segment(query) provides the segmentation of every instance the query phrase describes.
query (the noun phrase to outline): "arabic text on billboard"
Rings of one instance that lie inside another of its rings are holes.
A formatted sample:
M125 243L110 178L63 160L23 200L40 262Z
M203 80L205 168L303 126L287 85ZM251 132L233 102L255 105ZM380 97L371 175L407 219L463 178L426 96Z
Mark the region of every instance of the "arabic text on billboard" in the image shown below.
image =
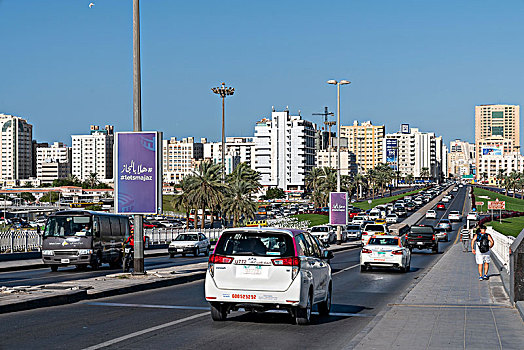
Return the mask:
M502 155L502 148L496 147L483 147L482 150L482 155Z
M116 135L117 139L116 144L116 170L115 168L117 200L117 213L140 214L157 213L158 197L158 157L157 152L158 136L158 132L121 132Z
M330 225L347 225L347 192L331 192L330 195L329 218Z
M488 210L505 210L505 201L500 201L496 200L498 201L488 201Z

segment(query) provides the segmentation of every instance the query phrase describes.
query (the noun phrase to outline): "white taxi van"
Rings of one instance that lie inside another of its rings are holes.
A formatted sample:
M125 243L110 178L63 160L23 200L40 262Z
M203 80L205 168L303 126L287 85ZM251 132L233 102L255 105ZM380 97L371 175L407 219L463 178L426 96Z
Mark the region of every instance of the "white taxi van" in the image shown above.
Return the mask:
M212 319L216 321L225 320L230 312L241 309L252 311L287 310L294 318L297 324L310 324L313 305L318 304L319 315L328 315L331 307L332 285L331 268L329 262L333 254L319 246L318 241L305 231L290 229L262 228L237 228L225 230L220 237L209 260L205 283L205 298L210 303Z

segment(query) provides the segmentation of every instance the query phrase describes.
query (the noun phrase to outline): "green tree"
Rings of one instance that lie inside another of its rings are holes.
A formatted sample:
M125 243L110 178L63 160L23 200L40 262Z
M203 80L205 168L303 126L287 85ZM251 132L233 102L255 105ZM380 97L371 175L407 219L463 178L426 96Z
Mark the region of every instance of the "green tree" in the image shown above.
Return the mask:
M411 174L407 174L405 178L406 183L410 185L413 184L414 180L414 176Z
M181 189L181 193L173 196L171 202L174 209L176 211L184 212L186 216L186 229L189 229L189 219L191 206L189 194L190 188L189 189L188 176L181 181L180 185Z
M54 203L58 201L59 197L59 194L54 192L55 191L51 191L44 195L40 198L40 202Z
M424 166L421 170L421 171L420 175L423 180L425 180L429 179L430 175L429 168L425 167Z
M270 188L272 187L268 188L265 195L261 197L264 200L268 200L277 199L286 198L286 194L284 190L276 187L274 188Z
M99 180L97 178L97 174L95 173L90 173L88 177L84 182L82 187L86 186L84 187L91 189L95 189L98 184L99 184Z
M20 197L26 201L33 202L37 199L35 197L32 193L28 192L22 192L20 195Z
M241 217L251 219L255 217L256 205L250 195L255 191L255 187L251 183L241 180L236 180L229 184L229 187L226 192L226 196L223 202L223 209L227 216L233 216L233 227L236 227Z

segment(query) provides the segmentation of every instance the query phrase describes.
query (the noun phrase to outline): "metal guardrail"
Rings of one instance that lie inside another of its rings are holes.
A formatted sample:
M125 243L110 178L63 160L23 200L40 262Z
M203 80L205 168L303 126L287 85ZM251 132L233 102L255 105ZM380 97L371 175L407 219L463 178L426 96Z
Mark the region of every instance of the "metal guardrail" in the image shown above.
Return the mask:
M19 252L40 251L42 243L42 238L40 234L38 234L36 230L9 230L4 232L0 232L0 253L14 253Z
M491 226L487 226L486 232L490 234L494 241L494 245L491 250L496 256L500 261L509 275L510 272L509 266L510 262L510 247L515 239L514 237L504 235L499 232L495 230Z
M171 228L156 228L152 229L146 229L145 234L150 240L149 244L168 244L178 236L179 234L189 232L200 232L207 236L208 239L213 240L218 240L223 230L224 229L203 229L205 230L197 229Z

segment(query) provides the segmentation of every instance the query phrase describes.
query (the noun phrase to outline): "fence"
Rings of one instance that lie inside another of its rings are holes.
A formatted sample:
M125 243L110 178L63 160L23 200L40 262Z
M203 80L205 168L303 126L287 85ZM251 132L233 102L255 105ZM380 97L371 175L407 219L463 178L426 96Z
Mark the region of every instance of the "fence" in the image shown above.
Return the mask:
M220 236L223 230L224 229L207 229L201 230L197 229L193 229L157 228L152 229L145 229L145 236L149 237L149 244L168 244L181 233L192 232L200 232L202 233L211 240L217 240Z
M42 242L42 236L35 231L31 230L8 230L10 231L0 232L0 253L8 253L23 252L36 251L40 250Z
M503 265L508 274L510 273L509 269L510 257L510 247L515 239L514 237L504 235L494 230L492 226L487 226L486 232L490 234L494 241L494 245L491 251L492 251Z

